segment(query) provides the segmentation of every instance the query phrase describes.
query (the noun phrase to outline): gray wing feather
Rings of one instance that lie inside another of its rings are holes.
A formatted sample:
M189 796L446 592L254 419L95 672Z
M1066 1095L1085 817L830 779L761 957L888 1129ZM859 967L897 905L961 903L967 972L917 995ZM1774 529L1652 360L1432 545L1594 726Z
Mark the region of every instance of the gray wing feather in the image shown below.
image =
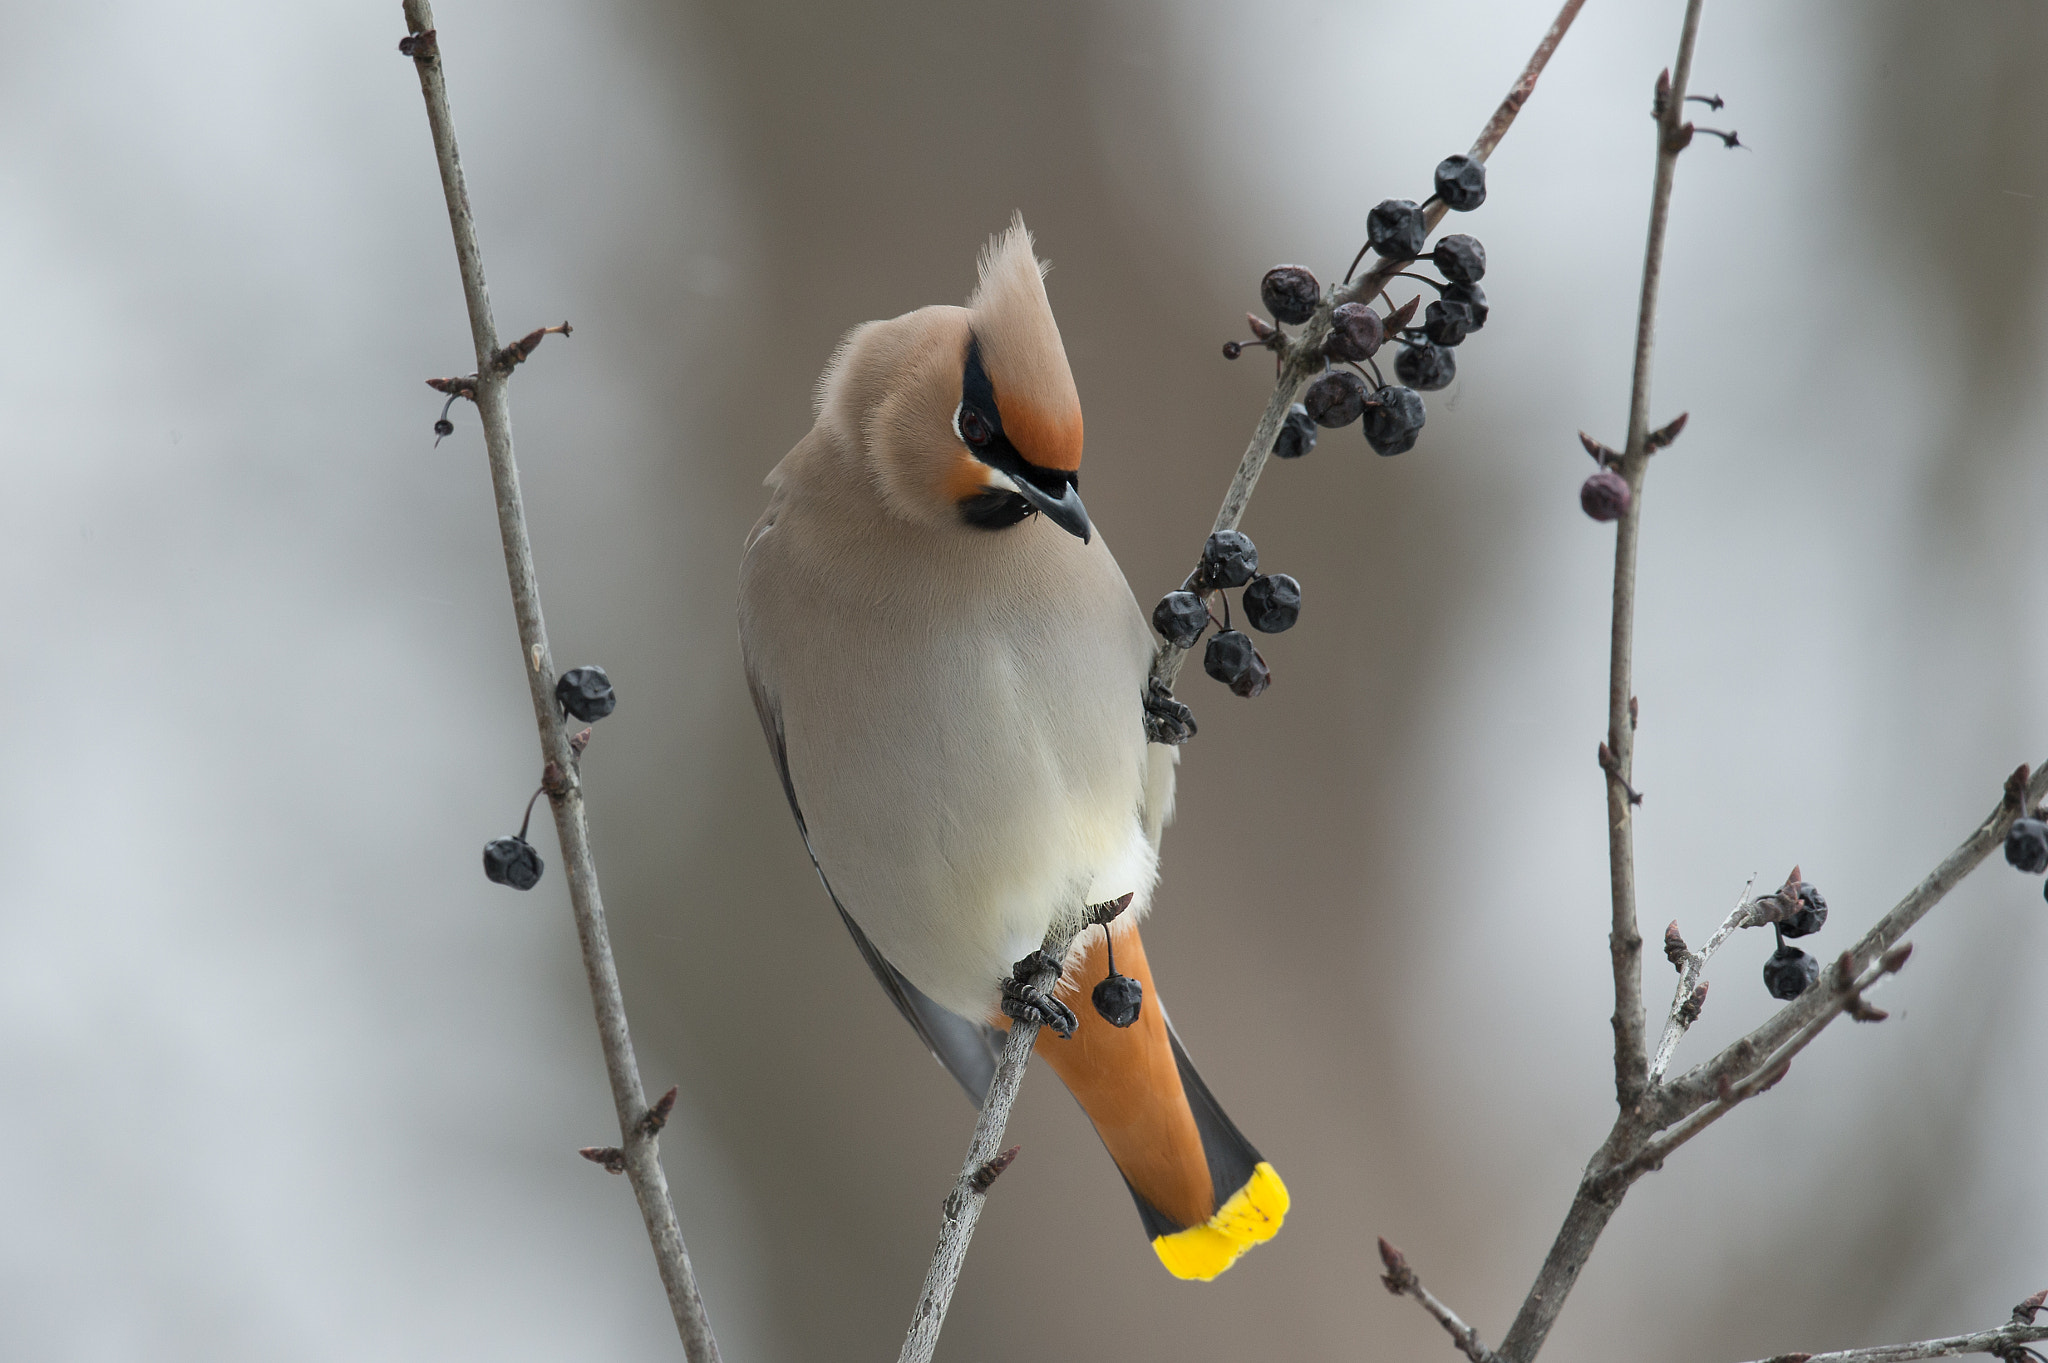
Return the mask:
M865 962L921 1040L979 1109L994 1077L1004 1039L996 1027L966 1018L932 1001L881 955L836 895L818 862L789 772L781 720L769 700L750 675L750 689L781 783L814 868Z

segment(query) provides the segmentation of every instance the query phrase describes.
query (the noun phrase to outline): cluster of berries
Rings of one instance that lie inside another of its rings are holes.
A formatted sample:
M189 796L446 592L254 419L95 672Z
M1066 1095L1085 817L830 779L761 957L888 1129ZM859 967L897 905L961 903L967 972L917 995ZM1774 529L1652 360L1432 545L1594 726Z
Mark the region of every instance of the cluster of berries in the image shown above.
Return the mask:
M2048 824L2040 816L2041 810L2034 815L2018 818L2009 831L2005 843L2005 856L2010 864L2026 874L2039 875L2048 872ZM2048 886L2044 886L2044 896L2048 896Z
M488 842L483 851L483 870L488 880L522 891L531 890L541 879L545 863L527 838L533 806L549 786L544 782L529 800L518 833ZM611 714L617 707L617 697L604 668L580 665L565 672L559 677L555 690L555 700L564 714L590 724ZM588 729L572 741L572 751L579 754L588 739Z
M1777 934L1777 947L1762 969L1767 992L1779 1000L1795 1000L1816 982L1820 972L1819 962L1807 952L1788 944L1787 939L1805 938L1819 931L1827 920L1828 904L1817 887L1802 880L1796 868L1781 889L1759 900L1757 907L1769 915Z
M1166 594L1154 608L1151 622L1160 635L1177 648L1191 650L1212 622L1220 626L1205 650L1204 671L1243 698L1260 695L1271 681L1270 670L1247 635L1233 627L1228 597L1221 595L1223 589L1242 587L1241 610L1248 625L1265 634L1284 632L1297 622L1301 601L1300 583L1289 574L1259 575L1257 550L1249 537L1233 529L1213 533L1205 543L1201 563L1182 589ZM1224 620L1216 622L1207 601L1211 593L1219 594L1224 606Z
M1271 452L1278 458L1299 458L1315 446L1317 427L1340 428L1362 420L1366 441L1380 456L1398 455L1414 447L1427 417L1421 392L1445 389L1456 376L1455 348L1486 324L1490 308L1479 282L1486 270L1486 254L1479 240L1464 234L1445 235L1425 257L1428 205L1435 200L1458 212L1479 208L1486 196L1484 163L1458 154L1439 163L1430 201L1386 200L1367 216L1368 246L1386 261L1406 263L1427 259L1443 277L1441 281L1403 270L1400 275L1432 286L1438 293L1415 326L1419 297L1383 315L1366 302L1347 302L1333 308L1322 354L1328 367L1291 408ZM1323 298L1321 285L1306 267L1282 264L1267 273L1261 283L1261 300L1278 323L1309 322ZM1374 358L1389 339L1402 346L1393 366L1398 383L1387 383ZM1255 344L1274 345L1280 333L1257 317L1250 317ZM1245 343L1233 340L1223 347L1226 359L1241 355Z

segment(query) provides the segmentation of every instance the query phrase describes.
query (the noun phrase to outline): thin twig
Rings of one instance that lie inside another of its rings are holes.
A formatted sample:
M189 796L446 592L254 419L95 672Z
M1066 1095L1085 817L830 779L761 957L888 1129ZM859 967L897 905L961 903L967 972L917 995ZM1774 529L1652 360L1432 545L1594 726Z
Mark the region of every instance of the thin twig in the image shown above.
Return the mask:
M1721 1084L1733 1082L1754 1068L1759 1057L1773 1053L1826 1009L1844 981L1856 977L1889 950L1957 884L2002 845L2011 826L2024 808L2032 808L2048 795L2048 767L2022 767L2013 774L2003 798L1983 822L1844 955L1850 970L1843 973L1841 960L1826 966L1816 984L1755 1030L1657 1090L1654 1120L1663 1126L1682 1119L1717 1097Z
M1236 470L1212 526L1212 532L1237 529L1289 409L1300 389L1323 369L1322 346L1328 334L1330 314L1340 303L1373 298L1408 261L1383 259L1357 280L1333 290L1293 339L1278 334L1270 340L1279 357L1276 384ZM1535 88L1537 80L1585 1L1566 0L1517 79L1472 145L1469 155L1483 163L1490 156ZM1163 640L1157 646L1150 673L1151 681L1170 690L1187 656L1187 651ZM1433 232L1446 210L1440 202L1431 204L1425 214L1426 230Z
M1914 1360L1981 1354L2002 1358L2020 1358L2018 1351L2028 1344L2048 1339L2048 1323L2037 1325L2014 1323L2002 1327L1967 1335L1814 1354L1799 1353L1779 1355L1758 1363L1909 1363Z
M507 386L511 367L501 355L447 95L438 39L429 0L405 0L404 11L410 35L406 47L419 73L448 209L477 359L474 395L485 439L522 656L536 720L544 766L559 774L549 793L621 1137L619 1151L639 1206L689 1363L717 1363L719 1354L685 1250L657 1150L658 1120L650 1121L608 935L571 737L552 699L555 682L514 456Z
M942 1207L943 1222L914 1315L899 1356L899 1363L930 1363L993 1176L985 1171L997 1159L1007 1120L1021 1085L1041 1024L1034 1020L1013 1020L994 1076L976 1122L960 1175ZM1047 934L1042 949L1047 959L1064 961L1077 933L1073 925L1057 924ZM1036 981L1018 981L1049 989L1058 976L1045 970Z
M1456 1346L1473 1363L1496 1363L1496 1357L1482 1342L1475 1327L1468 1325L1447 1305L1426 1288L1400 1251L1381 1236L1377 1245L1386 1271L1381 1280L1390 1293L1412 1296L1447 1332Z
M1735 930L1746 925L1750 917L1752 878L1742 893L1736 907L1699 951L1686 953L1662 1038L1649 1072L1649 1079L1653 1084L1661 1079L1686 1031L1698 1016L1698 1008L1691 1003L1695 994L1705 988L1701 978L1707 964L1725 941Z

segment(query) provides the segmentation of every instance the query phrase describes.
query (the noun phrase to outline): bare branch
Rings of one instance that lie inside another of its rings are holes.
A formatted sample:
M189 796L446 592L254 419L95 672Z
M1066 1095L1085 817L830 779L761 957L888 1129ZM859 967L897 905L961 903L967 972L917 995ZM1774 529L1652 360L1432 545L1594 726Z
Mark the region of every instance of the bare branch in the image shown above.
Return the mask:
M1313 316L1291 340L1281 332L1264 341L1279 357L1277 381L1212 524L1212 533L1238 527L1288 411L1301 387L1323 369L1322 345L1329 332L1331 311L1342 303L1374 298L1407 262L1383 259L1363 276L1330 292ZM1533 91L1540 75L1585 1L1567 0L1506 96L1481 131L1469 154L1482 163L1490 156ZM1150 674L1152 683L1170 689L1188 652L1162 640L1156 650ZM1425 214L1427 230L1433 232L1447 210L1440 202L1431 204Z
M2048 1291L2031 1297L2015 1308L2010 1324L1973 1334L1815 1354L1801 1353L1783 1354L1759 1363L1909 1363L1914 1360L1981 1354L2017 1363L2021 1360L2040 1360L2041 1354L2025 1346L2048 1338L2048 1323L2033 1324Z
M507 386L509 372L552 327L517 341L509 363L499 348L471 206L467 197L430 0L404 0L409 35L402 49L416 64L432 133L471 325L478 371L468 386L480 416L495 495L508 578L539 739L570 896L621 1136L621 1145L583 1152L608 1168L621 1163L635 1194L689 1363L717 1363L719 1354L684 1246L658 1155L657 1136L669 1099L657 1115L645 1100L606 924L571 738L552 698L555 681L514 455Z
M1826 968L1815 985L1759 1027L1657 1091L1654 1119L1661 1125L1678 1121L1718 1098L1720 1087L1737 1081L1756 1067L1760 1057L1772 1054L1824 1012L1833 1017L1833 1004L1845 982L1853 979L1889 950L1966 876L2002 844L2014 820L2048 794L2048 769L2021 767L1998 805L1969 836L1837 961Z
M1752 875L1736 906L1698 953L1688 952L1674 920L1666 935L1666 954L1680 970L1680 979L1674 995L1664 1032L1649 1072L1652 1084L1661 1079L1686 1031L1699 1016L1700 1008L1694 997L1703 1003L1706 984L1700 979L1709 960L1734 931L1748 924L1752 907L1749 892L1755 881Z
M1015 1155L1015 1149L999 1153L1000 1143L1041 1026L1037 1021L1012 1021L999 1064L980 1112L955 1187L942 1205L943 1223L898 1363L930 1363L989 1188ZM1043 941L1044 958L1063 962L1082 923L1056 924ZM1048 969L1035 980L1019 982L1049 989L1058 977Z
M1426 1288L1400 1251L1381 1236L1378 1241L1379 1252L1387 1271L1381 1280L1391 1294L1412 1296L1449 1333L1454 1344L1474 1363L1496 1363L1496 1356L1481 1342L1476 1328L1467 1324L1450 1308Z

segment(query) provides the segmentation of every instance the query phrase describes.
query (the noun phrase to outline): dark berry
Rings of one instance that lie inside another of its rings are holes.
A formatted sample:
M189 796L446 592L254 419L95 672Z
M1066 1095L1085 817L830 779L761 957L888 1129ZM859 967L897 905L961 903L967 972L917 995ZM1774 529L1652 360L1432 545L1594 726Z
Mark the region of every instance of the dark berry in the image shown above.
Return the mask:
M433 428L437 437L446 437L454 432L454 424L445 417L436 421Z
M1411 388L1422 391L1442 390L1454 380L1456 371L1455 351L1440 345L1424 344L1405 347L1396 359L1394 367L1397 377Z
M1248 636L1237 630L1223 630L1212 636L1206 649L1203 664L1205 672L1215 680L1233 685L1242 677L1249 673L1257 656L1255 648Z
M1299 458L1314 449L1317 438L1316 423L1302 403L1291 405L1279 432L1272 452L1274 456L1283 459Z
M1098 1013L1114 1027L1126 1028L1134 1024L1140 1015L1143 997L1143 986L1132 977L1120 974L1110 974L1097 984L1092 993L1093 1004Z
M1763 976L1767 989L1773 997L1782 1000L1796 999L1815 983L1819 974L1819 963L1814 957L1795 947L1780 945L1763 967Z
M2048 824L2037 818L2021 818L2014 823L2005 841L2005 855L2011 865L2028 874L2039 874L2048 870Z
M1298 620L1301 602L1300 583L1290 575L1255 576L1244 591L1240 602L1247 622L1255 629L1265 633L1279 633L1291 628Z
M1308 387L1303 396L1305 409L1313 420L1321 426L1335 428L1346 426L1359 418L1366 398L1367 385L1359 375L1347 369L1334 369L1325 373Z
M1489 317L1489 308L1484 290L1476 283L1453 282L1445 287L1441 294L1441 300L1447 303L1463 303L1470 311L1472 319L1467 328L1468 332L1482 329Z
M1778 926L1783 938L1797 938L1808 936L1820 930L1827 920L1828 906L1820 891L1814 886L1802 881L1793 888L1800 907L1797 912Z
M1610 522L1618 519L1627 512L1632 500L1632 493L1625 479L1615 470L1603 468L1587 478L1582 485L1580 495L1581 505L1586 514L1597 521Z
M1369 445L1381 456L1397 455L1412 449L1426 421L1426 405L1418 392L1408 386L1388 385L1377 390L1364 407L1364 434Z
M1331 329L1324 346L1325 355L1335 361L1360 361L1369 358L1378 351L1384 339L1384 326L1378 313L1365 303L1351 302L1338 306L1331 314Z
M1207 606L1197 594L1187 591L1174 591L1165 595L1154 608L1151 618L1155 630L1176 648L1189 649L1194 645L1209 622Z
M1234 529L1214 532L1205 543L1199 573L1202 582L1211 587L1239 587L1257 572L1258 552L1249 537Z
M555 691L556 703L568 714L584 722L594 722L611 714L617 707L617 696L607 675L600 666L580 666L567 670L558 680Z
M1262 693L1269 686L1271 679L1270 668L1254 648L1250 665L1245 672L1229 684L1232 692L1242 698L1254 698Z
M1486 255L1482 244L1475 238L1466 234L1450 234L1439 239L1431 255L1431 260L1447 280L1463 283L1475 283L1485 275Z
M1293 324L1305 323L1312 316L1320 300L1321 290L1316 277L1305 267L1283 264L1268 271L1261 281L1261 298L1264 305L1277 321Z
M1463 212L1477 209L1484 202L1486 195L1484 163L1466 155L1456 154L1444 159L1435 170L1434 180L1436 195L1450 210Z
M1225 341L1222 347L1222 356L1228 360L1234 360L1241 355L1243 348L1243 343L1236 340Z
M1447 348L1459 345L1473 328L1471 309L1465 303L1439 299L1430 303L1425 312L1424 333L1434 345Z
M1413 259L1421 254L1427 237L1427 230L1422 211L1413 201L1391 199L1382 202L1369 212L1367 220L1368 242L1379 255L1393 259Z
M512 836L489 841L483 851L483 870L492 883L504 884L521 891L531 890L542 877L544 863L534 847L522 837Z

